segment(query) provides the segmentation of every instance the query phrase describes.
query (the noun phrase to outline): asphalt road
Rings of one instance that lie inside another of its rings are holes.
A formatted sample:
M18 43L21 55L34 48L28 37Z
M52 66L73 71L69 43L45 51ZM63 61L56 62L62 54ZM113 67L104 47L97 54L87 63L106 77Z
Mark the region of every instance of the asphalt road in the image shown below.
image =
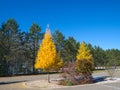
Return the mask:
M44 89L37 88L33 88L27 87L22 83L24 82L38 80L47 79L47 75L33 75L29 76L23 76L7 77L1 77L0 80L0 90L42 90ZM85 85L69 86L64 88L60 88L52 89L53 90L120 90L120 82L117 82L115 83L99 84L91 84ZM92 75L96 76L107 76L109 75L105 72L97 72ZM118 72L113 76L118 77L120 78L120 71L116 71ZM51 78L55 78L59 77L59 75L51 75Z

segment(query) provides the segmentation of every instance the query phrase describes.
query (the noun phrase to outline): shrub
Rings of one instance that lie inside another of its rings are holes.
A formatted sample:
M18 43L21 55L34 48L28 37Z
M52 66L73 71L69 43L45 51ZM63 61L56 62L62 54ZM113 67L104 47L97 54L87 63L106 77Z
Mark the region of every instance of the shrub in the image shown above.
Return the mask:
M70 86L74 85L73 84L71 80L61 80L63 81L59 81L59 85Z
M59 80L59 84L62 85L69 85L67 86L76 85L89 83L92 83L93 81L93 80L92 76L84 73L85 74L80 73L77 73L75 67L75 63L73 62L72 62L68 63L68 64L64 69L64 73L59 77L63 78L60 82Z

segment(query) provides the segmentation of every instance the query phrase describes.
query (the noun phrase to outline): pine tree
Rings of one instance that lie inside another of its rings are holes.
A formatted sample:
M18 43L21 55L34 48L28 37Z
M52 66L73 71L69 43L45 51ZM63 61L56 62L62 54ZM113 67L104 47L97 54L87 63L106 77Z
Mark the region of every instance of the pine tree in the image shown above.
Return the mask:
M37 50L39 46L38 42L43 39L42 38L41 28L37 23L33 23L31 27L30 26L30 30L29 37L31 41L31 45L30 49L32 50L31 53L32 58L31 56L32 60L33 70L33 75L35 72L35 68L34 67L36 55Z
M57 53L56 48L53 41L52 42L52 37L50 33L49 27L47 27L46 32L44 36L44 38L42 42L38 51L35 64L35 68L38 69L42 69L48 72L48 82L50 82L50 79L49 74L50 70L54 70L58 69L59 66L63 64L62 63L58 54Z
M79 45L79 49L76 57L77 58L76 63L76 70L84 75L91 75L93 68L93 59L92 54L91 54L89 49L85 43L86 42L82 42L80 46Z

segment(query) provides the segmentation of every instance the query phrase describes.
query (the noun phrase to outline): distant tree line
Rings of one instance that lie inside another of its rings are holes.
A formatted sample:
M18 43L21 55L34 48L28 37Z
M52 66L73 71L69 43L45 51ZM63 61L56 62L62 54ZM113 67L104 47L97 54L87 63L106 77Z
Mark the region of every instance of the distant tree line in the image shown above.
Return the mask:
M38 72L34 67L36 55L40 44L43 38L44 32L42 32L41 27L37 23L33 23L29 29L29 32L25 32L25 31L19 29L19 26L17 22L13 19L8 19L8 20L2 23L0 27L0 76L10 75L23 74L34 74ZM81 42L76 41L73 37L69 37L66 39L64 35L58 30L57 30L51 35L53 36L53 40L56 46L57 51L65 64L66 64L69 62L74 62L76 61L76 57L77 51ZM103 66L107 65L112 62L112 65L120 65L120 50L116 49L111 49L105 50L98 46L94 46L89 43L87 43L87 45L91 51L92 55L93 55L94 63L95 66ZM82 38L81 36L80 38Z

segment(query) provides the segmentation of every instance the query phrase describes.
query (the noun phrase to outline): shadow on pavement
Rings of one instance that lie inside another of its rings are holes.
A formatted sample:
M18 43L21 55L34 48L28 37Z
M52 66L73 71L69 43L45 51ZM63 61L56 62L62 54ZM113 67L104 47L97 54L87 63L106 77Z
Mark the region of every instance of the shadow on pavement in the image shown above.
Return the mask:
M15 83L26 82L24 81L13 81L11 82L0 82L0 85L12 84Z

